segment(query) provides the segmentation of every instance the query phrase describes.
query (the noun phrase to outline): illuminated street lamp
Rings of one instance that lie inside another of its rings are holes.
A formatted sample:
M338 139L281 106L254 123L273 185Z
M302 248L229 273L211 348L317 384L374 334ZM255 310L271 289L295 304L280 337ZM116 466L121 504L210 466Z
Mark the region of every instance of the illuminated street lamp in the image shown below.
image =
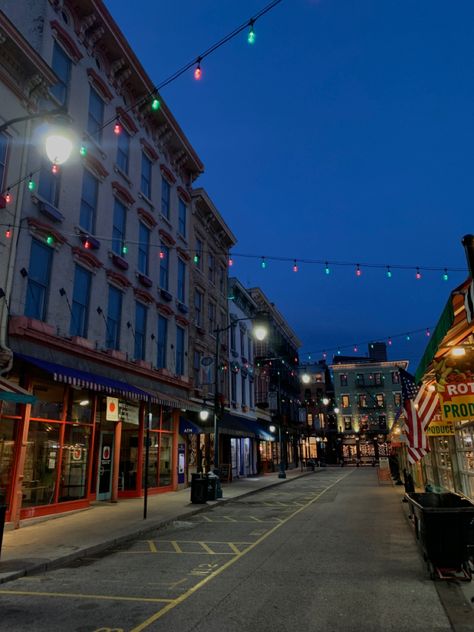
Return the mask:
M310 374L304 373L301 378L302 382L305 384L309 384L311 380Z
M205 421L208 419L209 415L209 411L205 409L202 409L199 413L199 417L201 421Z

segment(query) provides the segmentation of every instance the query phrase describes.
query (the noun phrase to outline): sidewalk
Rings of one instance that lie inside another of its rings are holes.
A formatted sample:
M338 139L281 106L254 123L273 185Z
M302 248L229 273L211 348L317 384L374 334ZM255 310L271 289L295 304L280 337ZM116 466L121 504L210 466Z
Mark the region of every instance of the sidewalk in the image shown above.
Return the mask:
M286 471L287 479L279 479L277 472L253 478L240 479L223 486L223 499L202 505L190 504L190 487L179 491L148 496L148 519L143 521L143 498L121 500L117 503L95 503L90 508L67 514L52 516L42 520L23 521L20 530L5 530L0 560L0 584L26 575L60 566L82 557L99 553L145 534L172 521L183 519L207 509L211 506L231 501L236 498L255 493L262 489L282 484L314 472L296 469Z

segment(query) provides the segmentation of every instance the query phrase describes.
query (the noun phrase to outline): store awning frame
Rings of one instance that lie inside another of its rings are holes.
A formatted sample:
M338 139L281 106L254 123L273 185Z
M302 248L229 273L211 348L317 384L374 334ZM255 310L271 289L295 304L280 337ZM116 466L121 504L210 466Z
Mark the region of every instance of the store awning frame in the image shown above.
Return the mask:
M194 422L183 416L179 416L179 433L184 436L192 434L200 434L204 431L199 425Z
M22 404L32 404L36 402L37 398L31 393L27 391L15 383L0 376L0 401L12 402Z

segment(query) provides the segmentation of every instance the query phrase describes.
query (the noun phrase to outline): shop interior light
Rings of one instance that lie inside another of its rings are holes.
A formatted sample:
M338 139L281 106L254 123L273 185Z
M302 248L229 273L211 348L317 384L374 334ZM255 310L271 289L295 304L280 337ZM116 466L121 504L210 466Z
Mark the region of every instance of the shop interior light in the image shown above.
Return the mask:
M464 356L466 353L466 349L463 347L454 347L451 351L451 355L458 357Z

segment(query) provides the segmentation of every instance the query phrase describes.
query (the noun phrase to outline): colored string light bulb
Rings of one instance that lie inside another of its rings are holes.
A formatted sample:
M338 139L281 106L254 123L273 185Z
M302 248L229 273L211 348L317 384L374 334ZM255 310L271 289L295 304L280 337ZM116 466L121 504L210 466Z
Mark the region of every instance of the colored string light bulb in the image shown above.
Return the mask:
M341 353L340 349L337 350L337 355L340 355Z
M326 262L325 265L325 274L328 275L330 274L330 270L328 262Z
M8 239L12 238L11 237L11 229L9 225L5 232L5 237Z
M49 245L53 245L54 243L54 237L52 235L48 235L46 238L46 243Z
M86 238L84 242L84 248L87 249L91 249L91 242Z
M444 281L448 281L449 278L447 269L445 268L443 273L442 278Z
M354 345L353 351L356 353L358 352L358 348L357 345Z
M34 180L33 181L31 174L28 181L28 188L30 191L34 191L36 186Z
M159 256L160 260L163 260L165 258L165 254L164 251L160 250L159 252Z
M356 276L359 277L361 276L362 272L358 263L356 266Z
M416 269L416 274L415 276L417 280L421 279L422 276L420 271L418 267Z
M429 337L430 337L431 333L430 335L430 330L428 327L426 330L426 336Z
M12 201L12 196L9 189L8 188L4 198L6 204L10 204Z
M160 103L159 99L155 97L152 102L151 107L153 111L157 111L160 107L161 104Z
M324 350L323 355L323 359L326 359L327 358L327 354Z
M82 144L80 148L80 152L79 152L82 157L85 157L87 154L87 148L85 144Z
M57 163L53 163L51 168L51 172L55 175L57 175L59 172L59 165Z
M390 338L388 338L388 345L391 346L392 344L392 339Z
M197 254L195 254L193 258L193 262L196 264L200 263L199 262L199 255Z
M233 260L231 256L229 256L228 259L228 266L231 267L233 266Z
M122 254L127 254L128 252L128 247L126 243L124 243L122 247Z
M411 337L408 333L406 336L406 340L409 341L411 340Z
M200 62L201 64L201 59L198 59L196 69L195 67L194 73L194 77L196 80L200 80L202 76L202 72Z
M298 266L296 260L294 260L293 271L294 272L298 272Z
M392 272L389 265L388 267L387 265L387 270L386 274L387 278L392 278Z
M114 127L114 134L118 135L121 133L122 129L120 124L118 120L116 120Z
M255 43L256 37L254 29L254 22L252 19L249 24L249 30L247 39L248 43L252 45L253 44Z
M265 258L266 257L262 257L261 263L261 267L262 269L266 269L267 265Z

